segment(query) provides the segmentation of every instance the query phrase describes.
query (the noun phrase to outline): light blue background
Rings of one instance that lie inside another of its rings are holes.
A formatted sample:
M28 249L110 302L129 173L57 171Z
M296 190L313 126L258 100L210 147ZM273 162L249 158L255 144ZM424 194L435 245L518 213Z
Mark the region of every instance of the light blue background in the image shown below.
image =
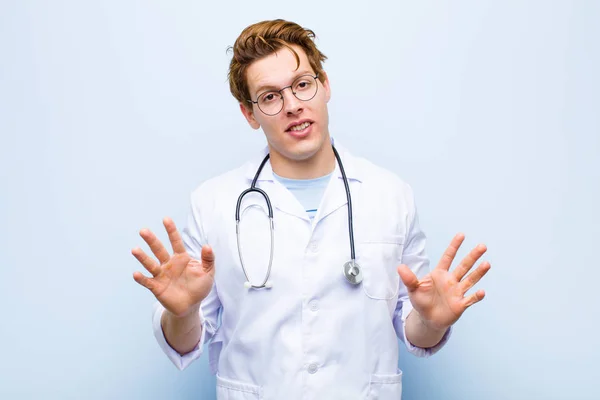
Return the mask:
M481 241L488 245L492 270L478 286L487 290L487 298L464 314L446 348L431 359L417 359L402 351L400 365L404 372L404 399L600 399L598 264L600 181L600 50L600 1L369 1L337 3L262 1L215 2L119 1L103 2L3 0L0 4L0 301L0 399L209 399L214 397L214 377L209 374L205 357L180 373L160 351L150 330L152 295L133 281L132 272L143 269L129 252L135 246L145 246L137 231L146 226L166 239L160 220L168 214L182 227L186 216L189 193L203 180L237 166L265 145L262 132L249 129L228 89L226 74L230 56L226 51L244 27L259 20L282 17L315 29L334 91L330 106L331 132L350 149L396 172L413 186L434 266L453 234L461 230L468 236L459 256Z

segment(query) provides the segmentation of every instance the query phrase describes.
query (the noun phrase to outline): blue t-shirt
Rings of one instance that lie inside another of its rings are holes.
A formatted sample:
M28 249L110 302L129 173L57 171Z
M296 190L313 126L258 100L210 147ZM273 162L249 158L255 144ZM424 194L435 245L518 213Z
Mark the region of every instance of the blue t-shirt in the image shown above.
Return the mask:
M322 197L332 175L333 173L320 177L312 179L293 179L285 178L273 173L274 177L288 189L299 201L307 213L311 221L312 221L315 216Z

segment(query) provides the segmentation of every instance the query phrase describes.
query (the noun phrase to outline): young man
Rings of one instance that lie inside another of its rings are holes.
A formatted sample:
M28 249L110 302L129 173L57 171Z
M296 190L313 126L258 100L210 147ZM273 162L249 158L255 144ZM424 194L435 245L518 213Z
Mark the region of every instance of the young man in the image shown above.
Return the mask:
M467 308L485 297L482 289L465 298L465 294L491 268L486 261L466 275L486 250L484 244L474 248L451 273L449 269L464 236L455 236L436 268L430 271L425 249L425 235L420 231L412 189L394 174L348 152L330 137L327 105L332 91L322 64L326 57L314 46L314 33L286 20L266 21L247 27L235 42L229 74L230 88L250 126L264 131L268 145L264 153L237 169L207 181L192 193L189 219L181 237L171 219L164 220L174 254L170 254L152 232L143 229L140 233L158 260L154 260L138 248L131 251L153 277L134 272L133 278L157 297L153 320L155 336L163 350L180 370L202 355L203 345L208 344L210 365L216 375L218 399L401 399L402 372L398 370L398 337L416 356L430 356L447 342L452 326ZM257 209L272 210L272 223ZM254 190L239 198L240 194L253 185L262 192Z

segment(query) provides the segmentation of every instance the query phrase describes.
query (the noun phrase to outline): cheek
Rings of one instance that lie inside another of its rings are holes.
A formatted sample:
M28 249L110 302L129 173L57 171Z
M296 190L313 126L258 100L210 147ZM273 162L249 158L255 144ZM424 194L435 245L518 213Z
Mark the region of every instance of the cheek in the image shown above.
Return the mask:
M328 114L328 101L326 97L327 96L324 96L318 100L320 101L315 105L316 109L315 111L318 113L319 117L323 120L327 118Z
M268 118L261 119L260 123L263 130L267 136L271 136L278 133L283 130L281 127L283 123L280 118L274 118L272 117L267 119Z

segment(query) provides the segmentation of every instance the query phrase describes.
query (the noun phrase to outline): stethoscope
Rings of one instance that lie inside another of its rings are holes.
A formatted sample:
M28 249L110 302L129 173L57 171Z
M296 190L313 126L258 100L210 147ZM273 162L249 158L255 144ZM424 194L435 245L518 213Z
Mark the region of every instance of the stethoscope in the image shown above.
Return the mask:
M239 258L246 280L243 286L248 289L252 288L257 289L273 287L273 282L269 279L270 277L274 251L274 235L273 212L270 200L266 192L255 186L259 176L270 156L268 153L258 168L254 177L250 188L243 191L239 196L236 207L236 235ZM257 285L252 283L245 267L240 244L240 207L244 196L252 192L256 192L263 196L267 205L270 224L270 257L267 272L261 284ZM357 285L361 283L363 278L361 268L356 261L355 254L351 197L348 182L339 154L332 144L333 151L338 163L343 178L348 205L348 219L351 260L346 262L343 267L343 272L346 280L352 284Z

